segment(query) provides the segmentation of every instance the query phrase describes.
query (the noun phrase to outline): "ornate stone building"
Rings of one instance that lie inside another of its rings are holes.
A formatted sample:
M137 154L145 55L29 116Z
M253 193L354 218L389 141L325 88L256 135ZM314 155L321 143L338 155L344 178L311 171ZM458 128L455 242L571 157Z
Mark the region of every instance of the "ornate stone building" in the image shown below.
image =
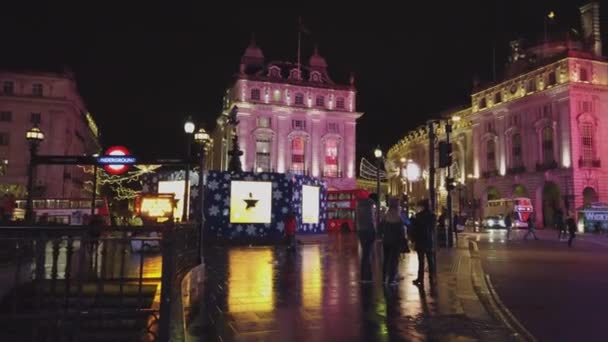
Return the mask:
M608 149L601 149L608 134L608 61L603 57L599 29L599 4L592 3L581 8L582 33L579 38L568 34L552 37L538 45L527 47L521 41L511 42L512 53L503 77L493 84L477 87L472 95L471 114L465 117L468 124L466 128L472 138L469 169L474 199L480 199L482 209L488 199L517 196L530 197L535 207L537 223L543 226L552 226L554 212L558 207L568 211L594 201L608 202ZM413 133L420 136L424 133Z
M26 131L37 124L45 135L45 140L40 144L39 154L48 155L78 155L98 153L100 149L98 128L91 114L87 110L83 101L78 92L74 76L71 72L61 73L0 71L0 189L3 193L11 192L18 197L24 197L27 180L27 169L29 162L29 145L25 138ZM84 191L83 183L93 177L83 173L82 169L72 165L41 165L36 168L36 178L34 186L34 196L46 198L60 198L69 197L76 198L90 196L90 191Z
M265 63L262 50L252 41L241 60L240 70L233 85L226 93L224 111L217 121L217 127L214 133L214 145L212 153L212 169L227 170L231 138L231 129L226 116L235 105L237 110L239 144L243 154L241 161L244 171L304 174L327 179L329 189L354 189L356 185L355 159L356 119L363 115L355 109L356 92L352 76L350 85L338 85L329 77L326 60L315 50L307 65L276 61Z

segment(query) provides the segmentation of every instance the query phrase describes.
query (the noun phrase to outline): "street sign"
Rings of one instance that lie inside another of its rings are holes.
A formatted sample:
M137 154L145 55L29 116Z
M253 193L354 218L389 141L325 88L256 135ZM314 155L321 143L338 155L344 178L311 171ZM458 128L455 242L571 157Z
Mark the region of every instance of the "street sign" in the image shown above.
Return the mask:
M125 147L119 146L114 146L107 149L104 156L98 157L97 162L100 164L105 164L104 169L109 173L115 175L119 175L127 171L131 165L135 163L135 158L131 156L129 151Z

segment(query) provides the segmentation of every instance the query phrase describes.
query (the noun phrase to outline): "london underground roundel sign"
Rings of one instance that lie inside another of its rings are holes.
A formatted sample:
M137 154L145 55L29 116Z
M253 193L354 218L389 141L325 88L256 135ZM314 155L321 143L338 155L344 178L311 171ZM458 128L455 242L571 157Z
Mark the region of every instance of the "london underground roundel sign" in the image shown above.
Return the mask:
M132 163L134 158L130 157L130 153L125 147L121 146L114 146L107 149L104 156L99 158L105 164L104 169L109 173L114 175L118 175L123 173L127 171ZM124 164L120 164L120 162L124 162Z

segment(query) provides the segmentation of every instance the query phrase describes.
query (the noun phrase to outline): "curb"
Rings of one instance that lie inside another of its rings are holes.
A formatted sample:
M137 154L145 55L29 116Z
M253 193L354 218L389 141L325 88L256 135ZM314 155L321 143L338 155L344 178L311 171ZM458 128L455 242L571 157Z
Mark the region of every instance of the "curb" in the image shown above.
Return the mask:
M511 331L513 338L519 341L525 341L534 342L538 341L512 313L501 300L492 283L489 275L484 272L481 262L477 243L467 238L469 245L469 251L471 259L471 276L474 288L477 294L492 315Z

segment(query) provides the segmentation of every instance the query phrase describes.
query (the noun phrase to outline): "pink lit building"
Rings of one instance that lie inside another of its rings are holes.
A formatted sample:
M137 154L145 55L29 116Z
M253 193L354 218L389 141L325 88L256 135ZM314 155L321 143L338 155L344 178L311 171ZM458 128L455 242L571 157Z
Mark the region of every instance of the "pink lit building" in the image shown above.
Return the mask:
M87 110L77 90L74 78L71 73L60 73L22 72L0 71L0 192L5 193L10 192L19 197L25 196L29 158L29 145L25 138L26 131L37 124L45 135L45 140L41 143L38 153L44 155L81 155L99 152L99 132L91 114ZM42 165L37 167L34 188L34 196L47 198L54 197L77 197L90 196L90 192L85 193L83 184L88 178L78 166Z
M527 47L520 41L512 41L510 61L503 75L494 83L477 87L471 97L470 108L449 114L447 118L457 116L462 119L455 124L452 137L454 144L454 163L452 172L458 184L453 198L464 207L474 205L472 212L484 208L488 200L523 196L530 198L535 208L537 225L552 228L555 210L560 209L571 213L585 204L596 202L608 202L608 149L603 148L608 142L608 61L602 54L598 3L591 3L580 8L582 28L579 38L568 34L550 34L542 44ZM428 133L425 127L410 133L389 151L388 158L393 168L398 168L401 159L411 159L423 166L423 173L428 173ZM407 188L399 175L391 179L391 193L396 194L407 193L414 198L428 196L428 179ZM446 170L440 170L436 179L439 202L443 205L446 193L443 183ZM438 137L443 140L446 133L439 128Z
M245 52L241 60L240 70L232 87L227 90L224 106L225 110L217 121L217 127L214 133L214 145L211 157L214 169L226 170L228 165L228 152L231 147L231 129L226 116L235 105L237 109L239 145L243 152L242 163L244 171L291 173L325 178L330 189L354 189L356 185L355 153L356 139L356 121L362 114L355 109L356 93L352 76L350 85L338 85L331 80L326 62L316 49L306 65L299 66L295 63L274 61L266 63L261 49L252 42Z

